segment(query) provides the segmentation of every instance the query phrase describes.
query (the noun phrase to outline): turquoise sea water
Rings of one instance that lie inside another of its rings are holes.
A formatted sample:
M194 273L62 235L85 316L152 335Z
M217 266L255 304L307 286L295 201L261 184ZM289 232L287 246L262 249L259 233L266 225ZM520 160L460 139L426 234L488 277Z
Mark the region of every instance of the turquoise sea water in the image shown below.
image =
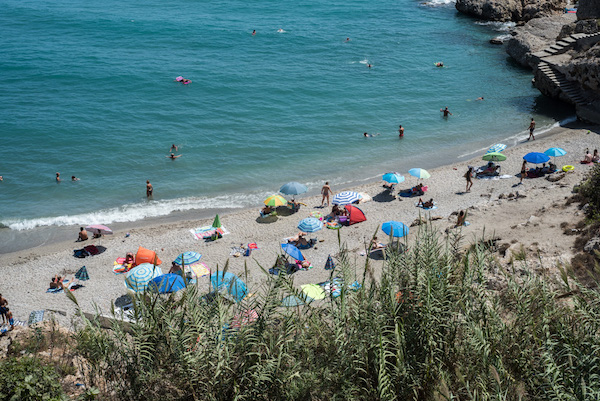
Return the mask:
M337 188L393 170L405 173L410 168L444 164L501 141L511 145L524 135L530 118L535 117L540 128L556 123L556 105L542 98L530 84L531 73L512 64L502 49L486 43L505 26L480 23L457 13L453 4L441 2L425 5L415 0L345 1L297 1L185 0L164 1L0 0L0 39L0 176L0 223L12 231L44 226L132 221L180 210L258 206L263 199L288 181L301 181L317 192L325 179ZM174 161L165 158L172 143L179 144L182 157ZM154 201L145 200L146 178L155 186ZM194 81L188 86L173 81L179 74ZM447 105L454 115L443 120L439 109ZM398 124L405 126L405 139L398 140ZM60 172L64 181L57 185L54 172ZM382 134L365 140L362 132ZM435 68L436 61L443 61L447 68ZM72 174L82 180L70 183Z

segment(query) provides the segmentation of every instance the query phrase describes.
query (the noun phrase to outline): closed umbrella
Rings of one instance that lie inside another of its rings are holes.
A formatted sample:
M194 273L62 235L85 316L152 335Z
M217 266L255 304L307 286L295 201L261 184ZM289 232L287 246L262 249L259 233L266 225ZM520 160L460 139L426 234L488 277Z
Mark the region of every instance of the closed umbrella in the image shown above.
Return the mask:
M361 199L361 197L357 192L351 191L345 191L335 195L332 199L332 204L337 205L344 205L353 203Z
M506 150L507 145L503 144L495 144L488 149L487 153L491 153L502 152L505 148Z
M221 228L222 226L218 213L213 221L212 226L214 228Z
M90 225L85 228L86 230L91 232L95 234L100 234L104 235L108 234L109 235L113 234L112 230L108 227L104 225L96 224L94 225Z
M530 152L523 157L524 160L530 163L538 164L547 162L551 159L550 158L549 156L543 153L535 152Z
M387 182L390 183L400 183L405 181L405 177L396 172L389 172L391 173L387 173L382 176L382 180Z
M332 255L329 255L325 265L325 270L331 270L335 269L335 265L333 260L331 256Z
M127 274L125 280L126 287L131 290L137 292L141 292L145 290L148 286L151 280L156 277L160 276L162 273L159 267L154 266L153 264L147 263L143 263L130 270Z
M297 247L292 244L281 244L281 248L290 256L296 260L303 261L304 261L304 258L301 252Z
M272 195L265 200L264 203L266 206L277 207L287 205L288 201L286 199L279 195Z
M77 279L83 281L89 280L89 276L86 266L83 266L76 272L75 277Z
M308 190L307 186L297 182L290 182L286 184L285 184L281 187L279 192L286 195L298 195L307 192Z
M430 173L426 170L419 168L413 168L408 171L410 175L416 177L420 179L426 179L431 177Z
M311 233L321 230L323 227L323 223L318 219L313 217L309 217L304 219L300 221L297 228L304 232Z
M185 265L190 265L196 263L201 259L202 255L197 252L192 251L188 251L179 255L174 261L177 265L182 266L185 262Z
M399 238L408 235L409 231L409 227L404 224L405 223L394 221L390 221L383 223L381 227L383 232L388 235L392 234L394 237Z
M488 161L505 161L507 157L507 156L501 153L497 152L489 152L491 153L486 153L482 158L483 160Z

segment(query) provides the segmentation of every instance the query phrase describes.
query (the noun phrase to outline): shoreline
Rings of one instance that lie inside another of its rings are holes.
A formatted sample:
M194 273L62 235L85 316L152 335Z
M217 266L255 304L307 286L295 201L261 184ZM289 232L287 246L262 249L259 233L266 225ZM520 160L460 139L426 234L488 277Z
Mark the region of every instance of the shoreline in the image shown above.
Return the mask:
M503 173L511 178L496 180L474 180L473 191L464 194L465 182L463 176L469 163L478 166L486 164L478 157L430 170L432 177L424 182L430 187L424 198L434 198L439 208L428 213L414 206L418 198L392 198L384 195L381 180L375 181L352 188L370 195L374 199L359 206L367 217L367 221L337 230L323 229L308 236L319 240L316 247L302 252L315 268L293 274L295 285L321 282L328 279L330 272L323 269L328 256L339 253L338 234L348 249L351 262L360 267L368 260L376 278L383 267L383 261L365 256L366 245L382 223L389 220L401 221L408 225L421 215L441 216L433 225L441 231L453 226L453 213L466 209L471 225L462 230L466 243L492 231L509 245L514 244L541 251L547 263L569 258L571 243L558 239L562 235L561 222L573 222L578 212L574 205L565 210L556 206L571 194L572 187L579 182L590 167L578 164L586 147L600 148L600 128L576 123L568 127L562 127L506 150L507 160L501 163ZM243 277L251 292L257 292L263 281L264 273L260 267L269 270L280 251L280 242L298 232L297 223L314 210L329 214L330 208L320 209L320 196L310 196L299 199L308 206L302 207L298 213L273 219L259 219L258 207L220 214L222 223L230 233L217 241L211 242L197 241L189 229L211 224L214 215L206 219L180 220L172 222L149 222L135 228L116 229L114 235L81 243L64 241L3 255L0 266L3 272L0 280L3 296L8 299L17 319L25 321L32 310L49 309L65 312L66 316L56 315L61 324L69 325L74 306L64 295L45 293L50 278L57 274L70 277L84 264L87 268L91 280L82 283L86 286L74 292L83 310L93 312L96 305L103 312L110 311L111 302L125 294L124 275L115 275L112 270L114 260L130 252L136 252L139 246L156 251L163 262L161 269L166 273L175 257L182 252L193 250L203 254L202 260L211 270L220 269L227 263L230 271ZM553 146L563 147L569 153L556 161L557 165L574 164L576 169L555 184L542 178L524 180L523 185L517 185L519 180L515 175L519 172L523 155L530 151L542 151ZM102 245L108 249L103 253L83 259L73 258L73 250L89 244ZM232 248L255 241L259 248L249 258L231 256ZM416 178L408 176L396 189L410 188L417 182ZM408 242L413 240L419 227L411 227ZM201 279L200 290L208 290L208 279ZM349 188L333 187L335 193ZM386 236L380 233L380 240L387 242ZM509 194L516 192L519 196L511 198ZM540 220L534 224L532 215Z
M0 228L0 256L30 249L39 249L59 243L69 243L71 238L75 238L80 226L96 223L109 225L115 231L124 231L156 225L171 224L186 220L193 220L202 221L211 219L216 214L226 214L242 212L255 206L215 208L215 207L179 210L175 210L167 214L142 218L137 220L108 222L104 221L96 221L92 223L83 223L68 225L44 225L22 230L7 228ZM460 154L456 153L452 154L445 160L434 158L433 160L427 156L416 156L413 158L419 162L410 161L411 166L418 166L433 171L440 168L472 159L474 155L487 152L487 146ZM387 171L380 170L378 175L369 174L365 177L343 179L341 183L337 183L333 180L329 179L332 185L347 189L373 184L380 181L379 177ZM539 135L543 137L550 135L556 130L577 122L575 116L564 119L541 129ZM528 134L527 130L507 135L501 142L507 144L507 150L518 146ZM319 195L321 183L309 187L309 191L297 199L303 199ZM256 208L261 205L259 198L263 199L275 192L265 193L262 197L257 194L248 195L257 197ZM402 161L388 162L390 166L402 163L404 167L410 168L404 158ZM156 202L176 202L179 198L159 200ZM409 175L400 171L409 181ZM228 194L216 195L226 197ZM390 167L388 171L396 171ZM73 216L86 215L82 213ZM194 197L187 197L187 199L194 199Z

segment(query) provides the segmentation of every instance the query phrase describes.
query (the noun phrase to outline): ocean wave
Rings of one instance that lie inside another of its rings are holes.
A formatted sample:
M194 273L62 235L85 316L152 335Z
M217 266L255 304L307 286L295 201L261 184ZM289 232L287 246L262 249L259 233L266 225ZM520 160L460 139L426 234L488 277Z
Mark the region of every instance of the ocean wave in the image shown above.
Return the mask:
M43 226L67 226L74 225L107 224L118 222L130 222L149 218L162 217L174 212L208 209L234 209L248 207L254 204L259 204L272 193L256 193L252 194L242 194L219 196L211 198L200 198L194 197L182 198L160 201L152 201L145 203L128 204L119 207L78 214L18 220L17 219L1 221L0 224L13 230L21 231Z
M452 5L456 3L456 0L431 0L420 3L420 5L424 6L433 7L437 7L449 5Z
M493 21L476 21L475 24L483 26L488 26L492 28L494 30L500 32L507 32L509 31L516 26L516 23L511 21L507 22Z

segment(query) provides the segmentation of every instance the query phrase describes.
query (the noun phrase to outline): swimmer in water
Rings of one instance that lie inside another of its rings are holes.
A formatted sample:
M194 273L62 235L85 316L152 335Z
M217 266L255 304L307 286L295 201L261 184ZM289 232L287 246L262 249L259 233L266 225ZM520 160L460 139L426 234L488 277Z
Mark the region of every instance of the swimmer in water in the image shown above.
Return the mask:
M56 180L57 182L61 182L60 174L58 171L56 174Z
M373 134L369 134L366 132L363 134L365 138L374 137L380 135L380 133Z
M178 146L174 144L172 144L170 148L170 152L172 151L176 151L174 152L178 151Z
M444 66L443 62L439 62L435 63L436 67L444 67Z
M175 155L174 153L170 153L170 155L165 157L172 159L173 160L174 160L179 157L181 157L181 155Z
M480 97L475 100L479 101L483 101L484 99L484 97Z
M256 34L256 30L253 30L252 35L253 36L257 35Z
M403 125L399 125L399 131L398 129L399 134L399 138L403 138L404 136L404 127L401 126Z
M351 40L348 36L345 40L345 42L349 42Z
M191 80L183 78L181 81L183 84L188 84L192 82Z
M448 117L448 115L453 115L448 109L448 107L443 108L445 109L440 109L440 113L441 112L443 113L443 117Z
M371 68L372 66L373 65L369 63L367 64L368 68Z
M79 181L80 179L75 176L73 176L71 177L72 181Z
M277 30L277 32L281 33L286 32L284 30L280 28L280 29Z

